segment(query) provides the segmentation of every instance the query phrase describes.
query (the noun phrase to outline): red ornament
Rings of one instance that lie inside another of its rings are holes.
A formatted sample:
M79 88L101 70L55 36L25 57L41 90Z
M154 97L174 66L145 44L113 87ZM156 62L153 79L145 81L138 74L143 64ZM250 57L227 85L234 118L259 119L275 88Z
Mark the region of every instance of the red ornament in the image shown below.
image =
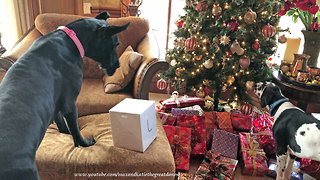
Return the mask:
M160 90L164 90L167 86L167 82L163 79L159 79L157 82L157 88Z
M250 59L246 56L242 56L241 58L240 56L239 63L241 68L244 69L248 68L250 64Z
M248 115L250 115L252 113L253 109L253 107L249 104L243 104L245 105L241 105L240 110L243 114Z
M174 22L176 23L177 27L183 27L183 23L185 23L181 20L179 21Z
M256 51L258 51L259 47L260 49L260 44L258 40L257 40L252 44L252 48Z
M228 22L227 27L228 28L232 27L231 28L231 30L232 32L238 29L239 25L240 24L236 21L235 20Z
M208 6L207 2L203 1L198 3L196 8L198 12L202 12L207 10Z
M192 38L188 38L185 42L185 46L187 51L194 51L195 50L197 46L197 42L195 38L193 36Z
M275 35L275 31L276 31L275 27L271 25L268 23L267 25L263 27L262 31L262 35L265 37L268 37L269 38L274 36Z

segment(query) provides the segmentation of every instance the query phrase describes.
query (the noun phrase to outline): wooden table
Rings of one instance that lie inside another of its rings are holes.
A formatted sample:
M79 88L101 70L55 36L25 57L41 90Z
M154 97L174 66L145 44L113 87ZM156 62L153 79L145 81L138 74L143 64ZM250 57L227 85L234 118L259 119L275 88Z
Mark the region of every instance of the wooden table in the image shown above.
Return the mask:
M309 103L313 103L320 104L320 86L318 85L308 85L291 80L277 71L273 71L273 79L275 84L279 86L283 94L283 95L292 100L294 100L298 102L297 106L303 110L306 111Z

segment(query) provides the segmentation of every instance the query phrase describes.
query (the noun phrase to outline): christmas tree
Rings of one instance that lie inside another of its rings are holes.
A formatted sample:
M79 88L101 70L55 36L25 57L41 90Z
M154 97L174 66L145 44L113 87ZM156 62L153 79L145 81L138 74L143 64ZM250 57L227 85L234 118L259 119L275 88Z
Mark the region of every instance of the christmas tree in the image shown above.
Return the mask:
M175 32L174 48L167 51L167 60L171 68L158 76L170 85L174 85L177 90L185 83L187 91L194 91L198 96L213 95L215 100L215 107L217 107L218 100L222 92L229 89L233 92L228 102L244 100L247 101L250 99L246 92L246 83L250 81L258 82L270 79L271 75L271 71L266 64L266 60L275 52L276 46L275 27L279 20L278 11L279 13L280 4L273 0L186 0L185 15L180 17L176 22L178 28Z

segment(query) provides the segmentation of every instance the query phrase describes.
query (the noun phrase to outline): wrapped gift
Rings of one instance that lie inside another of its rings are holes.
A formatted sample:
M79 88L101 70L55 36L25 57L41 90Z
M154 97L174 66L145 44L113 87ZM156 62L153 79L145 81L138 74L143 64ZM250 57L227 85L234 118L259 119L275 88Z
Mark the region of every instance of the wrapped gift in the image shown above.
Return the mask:
M231 115L231 119L232 125L235 130L244 131L250 131L252 126L251 116L239 113L232 113Z
M176 92L177 91L173 92L171 97L170 98L165 100L161 100L160 103L162 104L163 108L167 110L171 110L172 108L181 107L179 108L185 107L192 106L196 105L203 106L205 105L205 101L203 99L196 97L189 97L186 95L179 97L178 93Z
M183 173L179 173L178 180L194 180L195 176L194 174Z
M199 110L191 108L193 107L193 105L190 109L189 107L187 108L172 108L171 110L171 114L175 116L181 115L188 114L199 116L200 114ZM201 108L200 105L199 107Z
M254 118L253 124L253 128L254 132L258 132L262 130L263 130L268 127L271 128L272 128L272 127L274 123L274 119L268 114L270 113L265 113L259 116L255 119Z
M179 115L177 121L177 126L186 127L191 128L191 146L192 150L191 154L195 154L202 155L205 153L206 149L206 129L204 120L204 116L184 115Z
M291 175L290 180L302 180L303 178L303 174L301 173L299 173L300 162L298 161L294 161ZM277 174L276 172L277 166L276 160L275 159L271 159L268 161L269 167L267 174L267 175L271 177L276 178Z
M196 175L200 175L206 179L227 179L225 180L232 179L234 176L236 167L238 162L237 160L221 156L221 154L217 153L213 153L212 151L208 151L205 158L201 164L196 172Z
M212 133L212 144L211 149L213 153L219 153L223 156L228 157L233 159L237 159L239 142L239 136L235 134L222 130L218 129L214 129Z
M203 115L205 117L206 131L207 147L207 149L211 149L212 141L212 130L218 127L216 112L214 111L210 111L208 112L204 112Z
M169 125L173 126L175 124L177 117L172 115L173 114L162 112L157 112L157 113L162 124L163 125Z
M256 134L242 133L243 132L239 133L242 157L244 167L243 168L242 174L246 175L257 176L265 176L266 173L268 169L265 152L264 152L260 143L260 141L259 136L255 135Z
M317 179L320 179L320 161L316 161L308 159L306 159L302 158L300 162L300 170L304 172Z
M219 129L220 129L233 133L233 129L231 120L230 116L230 112L217 112L216 115L217 113L217 118Z
M195 110L199 112L199 116L202 116L204 112L202 108L200 107L202 106L196 105L192 106L191 106L183 108L184 109Z
M173 153L175 161L176 169L183 170L189 170L189 166L191 149L191 129L189 128L184 127L180 127L164 125L163 127L165 131Z

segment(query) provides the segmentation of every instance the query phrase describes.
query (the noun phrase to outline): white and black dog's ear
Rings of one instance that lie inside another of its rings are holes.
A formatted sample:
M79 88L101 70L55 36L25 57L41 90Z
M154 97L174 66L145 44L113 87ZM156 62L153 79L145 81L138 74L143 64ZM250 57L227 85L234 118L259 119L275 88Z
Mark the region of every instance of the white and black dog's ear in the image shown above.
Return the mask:
M111 15L107 12L103 12L99 14L94 18L98 19L102 19L105 20L109 18L110 16Z
M261 95L261 104L260 102L261 108L267 107L266 106L271 104L272 99L278 94L281 94L280 88L273 83L267 83L267 84L264 89Z

